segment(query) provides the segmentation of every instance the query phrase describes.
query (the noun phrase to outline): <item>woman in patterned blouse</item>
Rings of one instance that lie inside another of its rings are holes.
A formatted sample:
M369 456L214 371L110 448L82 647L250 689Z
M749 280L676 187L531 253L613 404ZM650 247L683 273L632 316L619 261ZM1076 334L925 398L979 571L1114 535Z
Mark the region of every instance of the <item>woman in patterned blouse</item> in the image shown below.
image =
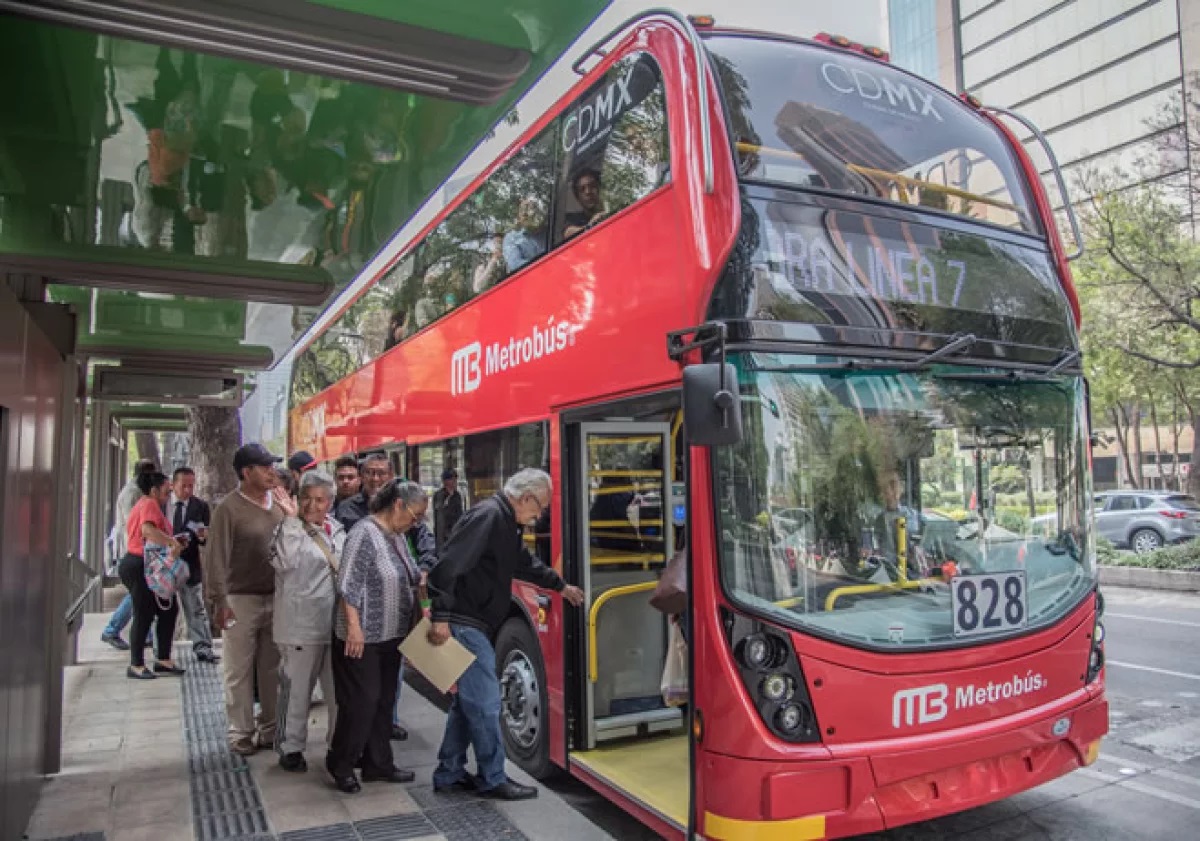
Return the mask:
M351 529L344 548L337 584L342 606L336 621L332 655L333 672L338 710L333 739L325 764L339 790L350 794L361 790L354 772L355 761L362 757L362 781L412 782L414 773L394 767L390 744L392 717L401 658L398 647L410 628L413 612L420 609L411 572L417 565L403 554L409 551L403 534L423 516L429 504L426 493L417 483L391 480L369 500L369 515Z

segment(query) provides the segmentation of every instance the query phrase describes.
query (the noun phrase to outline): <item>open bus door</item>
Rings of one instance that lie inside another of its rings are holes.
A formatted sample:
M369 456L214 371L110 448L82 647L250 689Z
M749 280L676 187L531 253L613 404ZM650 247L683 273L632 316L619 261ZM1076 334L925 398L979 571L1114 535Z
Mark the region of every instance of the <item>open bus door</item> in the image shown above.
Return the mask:
M582 582L587 595L588 613L582 640L585 688L583 701L584 745L571 755L571 763L628 795L665 821L686 828L690 793L689 756L685 717L680 709L664 705L660 686L667 651L668 619L648 604L662 571L676 546L672 515L672 425L667 422L614 422L578 424L578 467L571 493L580 539Z

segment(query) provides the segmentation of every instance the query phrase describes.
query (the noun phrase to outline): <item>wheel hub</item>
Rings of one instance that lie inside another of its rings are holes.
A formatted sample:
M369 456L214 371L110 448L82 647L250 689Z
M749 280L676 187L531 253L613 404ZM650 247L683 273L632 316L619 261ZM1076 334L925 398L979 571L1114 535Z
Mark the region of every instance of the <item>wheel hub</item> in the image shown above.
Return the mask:
M507 730L514 741L524 748L530 748L536 743L540 730L540 695L536 673L532 664L523 652L513 651L507 659L501 677L501 712Z

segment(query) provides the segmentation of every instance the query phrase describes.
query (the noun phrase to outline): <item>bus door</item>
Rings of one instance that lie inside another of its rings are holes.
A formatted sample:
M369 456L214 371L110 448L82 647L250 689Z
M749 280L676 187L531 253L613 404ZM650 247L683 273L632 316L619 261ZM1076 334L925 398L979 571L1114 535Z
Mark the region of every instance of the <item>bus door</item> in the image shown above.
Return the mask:
M673 551L674 537L669 505L672 426L668 423L605 422L581 424L581 460L575 510L580 518L583 582L589 607L585 634L587 750L612 740L661 732L683 726L680 710L664 706L660 688L667 647L667 618L648 604L662 570Z

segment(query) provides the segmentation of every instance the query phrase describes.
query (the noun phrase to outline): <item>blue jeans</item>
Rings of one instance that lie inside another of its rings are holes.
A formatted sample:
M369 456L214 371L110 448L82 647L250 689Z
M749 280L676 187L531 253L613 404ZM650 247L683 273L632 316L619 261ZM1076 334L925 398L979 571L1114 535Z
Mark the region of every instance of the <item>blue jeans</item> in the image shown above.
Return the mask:
M122 600L112 615L103 632L104 636L118 636L130 622L132 617L132 601L131 596L127 594Z
M475 659L458 680L457 690L448 713L443 738L438 757L439 763L433 775L434 786L449 786L466 777L467 747L473 746L477 762L477 782L480 790L489 790L506 782L505 758L500 721L501 698L499 681L496 674L496 655L490 639L480 630L465 625L451 625L451 632L454 638L475 655Z

